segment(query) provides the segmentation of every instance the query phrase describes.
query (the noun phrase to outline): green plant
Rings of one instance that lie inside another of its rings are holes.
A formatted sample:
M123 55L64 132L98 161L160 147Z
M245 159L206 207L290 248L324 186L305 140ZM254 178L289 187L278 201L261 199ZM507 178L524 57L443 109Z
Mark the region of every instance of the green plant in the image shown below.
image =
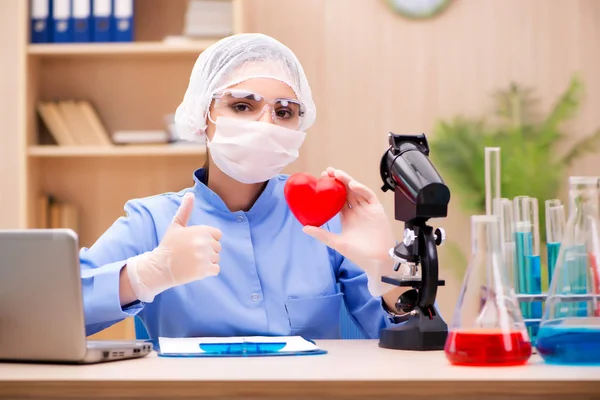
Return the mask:
M511 199L522 194L537 198L539 203L540 235L544 239L544 200L557 198L568 167L580 156L595 149L600 142L600 128L590 135L567 148L565 125L578 111L583 97L584 84L576 74L567 88L554 105L549 114L541 118L536 109L537 102L531 90L512 83L508 89L495 94L495 119L457 117L451 121L438 121L430 145L432 159L443 177L459 196L463 207L470 213L485 213L485 190L484 147L501 147L501 196Z

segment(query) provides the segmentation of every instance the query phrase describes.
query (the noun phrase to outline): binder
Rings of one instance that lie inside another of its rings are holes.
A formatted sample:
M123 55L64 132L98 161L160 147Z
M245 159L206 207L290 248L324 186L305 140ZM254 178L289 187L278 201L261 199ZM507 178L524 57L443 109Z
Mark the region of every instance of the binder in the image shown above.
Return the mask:
M30 0L30 34L31 32L30 41L32 43L45 43L52 42L52 6L50 0Z
M91 0L72 0L73 30L73 42L90 42L92 38L91 31Z
M114 0L113 7L113 40L116 42L132 42L134 38L133 30L134 26L134 7L133 0Z
M112 0L93 0L92 4L93 38L93 42L108 42L112 41Z
M52 0L53 41L56 43L68 43L72 42L72 28L71 5L71 0Z
M327 351L316 346L315 342L298 336L270 337L254 336L252 337L238 337L220 338L216 337L204 338L170 338L160 337L156 340L150 340L159 356L164 357L250 357L316 355L327 354Z

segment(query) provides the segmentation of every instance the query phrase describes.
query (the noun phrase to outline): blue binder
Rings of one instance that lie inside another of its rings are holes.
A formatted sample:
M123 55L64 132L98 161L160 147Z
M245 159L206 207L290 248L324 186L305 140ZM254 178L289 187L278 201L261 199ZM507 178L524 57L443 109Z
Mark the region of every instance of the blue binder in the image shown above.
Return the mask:
M52 7L51 0L30 0L30 43L45 43L52 42Z
M53 0L52 4L53 38L53 42L58 43L71 43L73 38L72 33L72 25L71 0Z
M73 42L91 42L92 37L91 24L91 0L72 0L73 31Z
M92 10L93 32L93 42L108 42L112 41L112 0L92 0Z
M134 39L134 0L113 0L113 40L116 42L132 42Z

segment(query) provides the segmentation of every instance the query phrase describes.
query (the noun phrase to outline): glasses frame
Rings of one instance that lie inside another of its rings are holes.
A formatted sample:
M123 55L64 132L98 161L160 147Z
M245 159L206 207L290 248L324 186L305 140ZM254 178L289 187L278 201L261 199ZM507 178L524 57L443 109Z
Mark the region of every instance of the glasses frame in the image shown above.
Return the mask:
M278 102L288 102L296 104L299 108L298 119L298 123L295 129L297 129L301 126L306 110L305 105L300 101L296 99L280 97L281 98L270 98L255 92L246 90L226 89L212 94L212 100L217 101L223 98L227 94L246 94L246 96L239 96L233 95L232 97L242 100L252 95L260 99L266 103L254 121L256 121L260 119L264 113L266 108L270 108L273 122L276 125L286 127L279 123L276 122L281 120L276 116L275 104ZM211 117L209 108L208 117L214 123Z

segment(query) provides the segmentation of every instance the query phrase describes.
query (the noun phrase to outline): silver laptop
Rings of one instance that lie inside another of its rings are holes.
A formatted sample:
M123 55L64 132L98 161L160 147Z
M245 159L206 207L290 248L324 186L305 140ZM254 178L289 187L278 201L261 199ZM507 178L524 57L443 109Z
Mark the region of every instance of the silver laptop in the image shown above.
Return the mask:
M143 357L152 352L151 344L144 341L92 341L86 339L80 272L78 238L74 231L67 229L50 229L46 230L0 230L0 360L13 361L76 363L94 363Z

